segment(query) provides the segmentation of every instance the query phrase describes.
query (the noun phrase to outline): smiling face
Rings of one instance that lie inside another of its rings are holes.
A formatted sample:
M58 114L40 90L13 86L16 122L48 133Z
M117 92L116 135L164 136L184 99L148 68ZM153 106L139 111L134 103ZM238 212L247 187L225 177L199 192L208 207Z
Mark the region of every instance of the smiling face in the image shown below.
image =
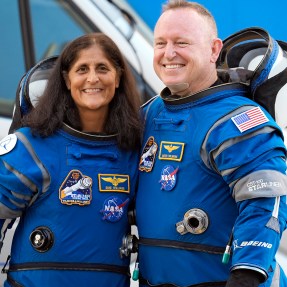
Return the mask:
M164 84L170 89L172 93L176 93L179 95L185 95L197 92L210 86L216 81L217 77L215 64L222 45L221 39L216 38L216 33L209 19L199 14L192 9L184 8L179 8L166 11L162 14L157 23L154 32L154 58L153 62L155 71Z
M119 87L119 76L115 68L100 48L96 44L79 52L78 57L72 65L68 73L64 74L66 85L69 90L74 101L79 111L81 119L85 118L85 114L91 114L95 113L105 119L109 110L109 104L112 100L115 94L115 90Z

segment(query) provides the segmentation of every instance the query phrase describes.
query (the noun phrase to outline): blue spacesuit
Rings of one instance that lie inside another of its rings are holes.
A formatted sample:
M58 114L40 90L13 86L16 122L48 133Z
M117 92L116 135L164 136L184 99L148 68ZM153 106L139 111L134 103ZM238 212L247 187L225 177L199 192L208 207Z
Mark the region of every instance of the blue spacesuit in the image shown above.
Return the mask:
M135 166L138 162L138 156L136 152L119 150L114 136L92 135L77 131L64 124L62 129L58 131L52 136L44 138L32 136L29 128L23 128L3 139L0 143L0 211L2 240L7 227L15 218L20 217L13 241L8 271L8 278L4 286L39 286L46 287L69 286L126 287L130 285L129 268L129 257L121 258L119 251L123 236L130 232L127 213L129 205L134 195L137 172ZM29 279L32 273L33 281ZM48 153L46 147L50 147Z
M260 106L247 98L247 86L240 83L226 83L222 81L207 89L188 97L177 97L170 94L167 88L143 107L145 126L142 151L139 166L139 184L136 203L136 219L139 232L139 256L140 286L225 286L231 270L240 269L248 269L258 272L264 282L261 286L287 286L287 280L281 268L275 261L275 256L282 233L286 228L287 215L286 200L287 185L286 174L286 151L281 131L271 116Z

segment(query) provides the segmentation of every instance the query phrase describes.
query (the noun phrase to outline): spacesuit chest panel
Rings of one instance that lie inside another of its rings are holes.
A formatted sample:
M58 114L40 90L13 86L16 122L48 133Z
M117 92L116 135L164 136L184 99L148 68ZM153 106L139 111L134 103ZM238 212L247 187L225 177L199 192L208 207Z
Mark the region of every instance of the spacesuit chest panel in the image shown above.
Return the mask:
M50 176L50 188L44 193L40 194L38 198L29 208L22 217L15 233L11 258L11 264L26 262L56 262L60 261L71 262L102 263L123 266L128 266L128 258L124 259L113 255L118 253L122 238L129 230L127 213L129 205L134 195L137 176L138 153L129 151L123 151L118 149L114 141L93 141L77 140L66 135L57 134L52 137L45 139L46 143L38 145L42 147L48 145L51 151L48 156L44 148L37 148L37 141L42 139L30 138L27 132L30 143L35 149L38 160ZM33 246L31 236L38 227L43 227L51 233L52 243L44 253ZM104 245L110 247L105 249L97 248Z
M229 188L219 175L205 166L200 155L201 145L210 127L223 113L205 113L206 106L195 105L184 107L179 111L164 107L146 124L144 142L139 165L139 191L137 197L137 221L141 232L140 236L147 238L151 237L164 238L209 244L208 236L209 232L214 232L218 225L224 224L231 229L234 222L235 215L231 208L234 204L230 197ZM193 208L203 210L207 217L212 219L205 232L199 235L189 233L182 236L176 229L176 223L181 221L185 213ZM217 209L226 208L230 213L229 217L218 216ZM219 236L213 240L213 244L224 245ZM148 217L143 206L148 206ZM204 114L205 121L201 121ZM157 228L160 221L161 228Z

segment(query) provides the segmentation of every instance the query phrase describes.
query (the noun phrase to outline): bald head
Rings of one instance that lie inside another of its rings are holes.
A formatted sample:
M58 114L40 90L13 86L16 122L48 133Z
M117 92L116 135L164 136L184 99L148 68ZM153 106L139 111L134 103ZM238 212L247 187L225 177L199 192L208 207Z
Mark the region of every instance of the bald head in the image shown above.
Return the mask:
M210 12L210 11L200 4L196 2L189 2L185 0L169 0L167 3L162 6L162 13L163 13L169 10L180 9L180 8L189 9L193 10L200 15L207 21L210 26L211 31L214 37L218 37L217 25L213 16Z
M157 22L154 31L154 69L159 77L172 92L181 95L192 94L209 87L217 80L216 62L222 46L222 41L217 38L217 29L213 18L209 12L203 7L197 3L180 0L173 0L164 6L163 12Z

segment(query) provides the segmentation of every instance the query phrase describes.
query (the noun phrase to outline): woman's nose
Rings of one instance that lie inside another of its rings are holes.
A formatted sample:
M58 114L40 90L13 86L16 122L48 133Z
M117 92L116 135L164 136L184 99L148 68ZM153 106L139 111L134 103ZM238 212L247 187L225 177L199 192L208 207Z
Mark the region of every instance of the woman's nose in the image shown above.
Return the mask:
M95 71L91 70L92 71L89 71L87 79L87 81L92 82L97 82L99 79L98 75Z

